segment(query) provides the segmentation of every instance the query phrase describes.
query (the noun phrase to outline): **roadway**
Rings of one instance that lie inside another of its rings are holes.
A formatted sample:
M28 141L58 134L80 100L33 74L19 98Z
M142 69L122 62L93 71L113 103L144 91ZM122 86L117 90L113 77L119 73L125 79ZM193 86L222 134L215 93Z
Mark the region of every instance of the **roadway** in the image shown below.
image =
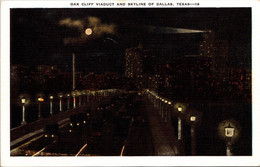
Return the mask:
M45 139L44 135L38 136L16 147L11 150L11 155L14 156L87 156L106 156L121 155L122 149L124 145L124 141L126 140L128 132L130 121L130 117L126 119L124 118L121 119L120 113L128 113L124 101L122 104L121 102L116 105L111 113L110 112L111 116L106 116L106 118L102 118L104 123L101 136L93 136L91 133L90 123L80 128L72 129L68 123L59 128L60 133L60 137L54 141ZM91 115L98 115L96 109L100 107L102 103L99 104L92 108ZM85 110L84 106L82 109Z
M73 129L68 122L61 125L59 129L60 133L60 137L54 140L47 141L42 134L33 138L28 141L17 146L11 150L11 156L142 156L165 155L179 155L178 148L178 143L175 142L175 136L168 131L173 132L172 128L161 121L161 117L146 96L129 96L124 96L113 101L111 101L106 105L113 106L110 110L104 111L97 111L97 109L102 107L105 104L101 101L91 106L91 110L92 120L100 118L100 112L102 115L101 119L103 125L100 131L101 135L93 135L93 130L91 125L91 121L81 128ZM81 107L81 112L85 111L87 107Z

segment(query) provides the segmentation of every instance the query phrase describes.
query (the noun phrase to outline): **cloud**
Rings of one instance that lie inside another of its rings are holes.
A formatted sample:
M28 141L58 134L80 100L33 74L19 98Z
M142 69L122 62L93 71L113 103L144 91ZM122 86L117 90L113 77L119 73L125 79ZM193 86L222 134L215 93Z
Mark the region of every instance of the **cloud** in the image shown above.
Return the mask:
M116 26L113 24L108 24L102 23L102 21L97 17L90 16L85 19L80 19L82 20L77 19L77 20L69 18L66 18L59 21L59 25L64 26L71 28L77 28L81 35L78 37L69 37L64 39L64 43L65 45L69 44L76 45L84 43L88 41L89 40L100 37L105 34L115 34L116 32ZM85 34L85 29L87 28L91 28L92 30L92 34L88 36L88 35Z
M80 32L84 32L84 22L81 20L72 20L71 18L67 18L59 21L59 25L64 26L66 26L70 28L78 28Z
M101 24L101 20L99 18L90 16L89 18L88 16L88 21L91 26L97 26Z

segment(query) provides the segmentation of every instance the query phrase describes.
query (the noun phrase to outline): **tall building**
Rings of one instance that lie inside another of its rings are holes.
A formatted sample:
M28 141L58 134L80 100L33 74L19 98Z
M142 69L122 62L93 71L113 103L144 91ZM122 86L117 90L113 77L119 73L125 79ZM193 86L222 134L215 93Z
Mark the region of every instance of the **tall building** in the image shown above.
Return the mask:
M200 56L206 57L210 60L212 75L217 78L225 77L225 72L228 67L227 65L228 55L228 44L227 40L217 40L215 37L215 33L211 31L210 31L207 33L203 34L203 39L200 43L200 49L199 47Z
M150 75L156 74L155 73L156 59L151 49L144 49L141 43L140 45L139 43L138 47L134 47L126 49L126 55L125 76L128 78L133 80L138 89L145 88L147 88L149 84L149 79Z
M209 32L202 35L203 39L200 43L200 47L199 52L200 50L200 56L212 57L216 56L214 55L215 51L215 33L210 31Z
M125 76L129 78L133 78L136 79L138 77L142 76L142 53L143 49L142 45L138 44L140 45L137 47L130 48L126 49L126 57Z
M228 66L227 61L228 63L228 41L226 40L219 40L215 41L216 50L215 51L215 56L214 60L215 60L216 71L218 75L217 76L221 78L224 78L228 76L228 71L227 73Z

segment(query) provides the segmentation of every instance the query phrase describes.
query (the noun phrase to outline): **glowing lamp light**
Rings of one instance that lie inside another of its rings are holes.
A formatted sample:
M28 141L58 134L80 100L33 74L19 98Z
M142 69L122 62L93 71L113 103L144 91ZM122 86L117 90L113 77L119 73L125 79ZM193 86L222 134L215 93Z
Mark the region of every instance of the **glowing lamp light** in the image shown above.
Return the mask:
M53 96L50 96L51 101L53 98Z
M43 102L45 100L42 98L38 98L38 100L39 102Z
M180 111L181 113L183 109L180 105L178 108L179 113Z
M161 100L164 101L164 99Z
M225 136L228 137L233 137L234 135L235 128L233 126L232 128L230 124L229 123L228 127L225 128Z
M86 36L87 35L91 35L92 33L92 29L91 28L87 28L85 31Z
M169 100L168 104L171 105L171 102Z
M26 103L26 99L22 98L24 99L21 99L21 103L24 104Z
M195 122L196 120L196 116L191 116L190 119L191 122Z

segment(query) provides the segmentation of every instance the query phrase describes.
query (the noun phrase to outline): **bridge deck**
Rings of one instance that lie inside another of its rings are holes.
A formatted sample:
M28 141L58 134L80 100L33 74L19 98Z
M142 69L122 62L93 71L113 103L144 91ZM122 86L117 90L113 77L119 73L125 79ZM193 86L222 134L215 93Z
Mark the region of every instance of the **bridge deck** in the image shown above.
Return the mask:
M11 129L10 135L11 143L11 148L24 141L34 137L44 132L44 130L43 130L47 122L56 122L60 125L61 125L69 121L69 117L76 112L77 112L80 110L82 110L88 106L82 106L75 109L67 110L69 111L64 111L46 118L44 118L34 122L28 123L25 125L21 126Z
M145 123L142 123L142 119L138 121L140 122L129 130L128 143L126 147L126 155L139 155L136 149L141 149L144 151L138 152L142 155L157 156L168 156L183 155L181 145L176 139L174 135L174 130L170 122L165 122L161 119L161 115L157 111L156 109L148 99L145 95L142 99L139 99L141 106L140 104L139 112L141 112ZM69 116L72 114L84 109L90 106L82 106L73 110L65 111L47 118L18 127L11 130L11 148L12 148L20 144L20 143L30 139L42 133L44 127L47 122L57 122L61 125L69 121Z

